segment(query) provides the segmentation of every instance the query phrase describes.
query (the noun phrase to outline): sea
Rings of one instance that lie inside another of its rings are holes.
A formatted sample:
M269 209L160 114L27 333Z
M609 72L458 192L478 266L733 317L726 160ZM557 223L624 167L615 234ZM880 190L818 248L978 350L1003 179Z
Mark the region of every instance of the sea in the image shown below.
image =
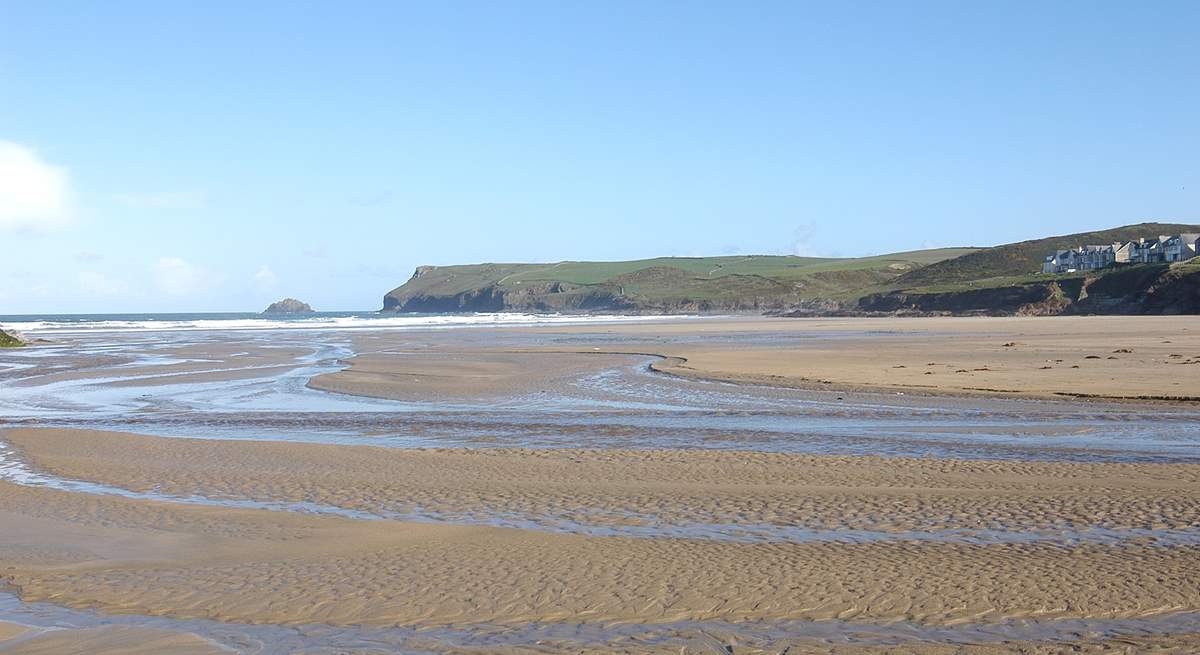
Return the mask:
M300 315L268 315L245 312L209 313L76 314L0 315L0 328L28 337L45 337L70 334L112 332L242 331L267 330L351 330L452 328L456 327L618 323L664 320L661 316L506 313L432 314L408 313L403 314L362 311L358 312L322 312ZM690 316L671 316L675 320L687 320Z

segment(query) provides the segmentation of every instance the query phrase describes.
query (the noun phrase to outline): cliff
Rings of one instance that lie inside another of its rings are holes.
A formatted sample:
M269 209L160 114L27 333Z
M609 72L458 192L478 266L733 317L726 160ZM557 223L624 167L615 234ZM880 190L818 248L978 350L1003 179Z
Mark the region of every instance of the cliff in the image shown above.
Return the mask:
M902 290L867 295L858 301L856 309L863 313L915 314L1068 315L1200 314L1200 260L1176 265L1161 264L1129 266L1070 276L1039 276L1043 279L987 287L952 290Z
M861 258L812 258L781 256L669 258L616 262L560 262L552 264L489 264L419 267L409 281L384 295L384 312L613 312L658 314L755 312L794 316L897 314L994 314L999 315L1199 313L1200 257L1182 265L1127 265L1094 272L1047 276L1040 273L1043 257L1059 249L1187 232L1200 232L1200 226L1168 223L1143 223L1104 230L1043 238L992 247L925 250Z
M492 264L418 267L410 280L383 296L384 312L620 312L653 313L753 312L783 311L814 302L829 306L853 299L859 289L884 284L913 269L962 254L969 249L938 249L856 259L812 258L789 256L742 256L695 258L664 258L616 262L560 262L552 264Z

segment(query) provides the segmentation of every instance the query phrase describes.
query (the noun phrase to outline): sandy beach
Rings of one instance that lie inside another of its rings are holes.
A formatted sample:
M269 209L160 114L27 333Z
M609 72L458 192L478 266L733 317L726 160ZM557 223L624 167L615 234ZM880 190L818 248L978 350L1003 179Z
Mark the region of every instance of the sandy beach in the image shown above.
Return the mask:
M35 412L58 411L59 428L9 424L0 430L0 581L17 596L0 626L0 652L50 653L94 644L94 652L214 652L236 629L244 640L277 641L279 653L369 642L437 652L710 652L736 642L739 652L886 653L1026 653L1135 651L1186 652L1200 644L1190 617L1200 612L1200 465L1187 453L1196 422L1187 402L1112 405L1066 398L1067 378L1038 378L1046 358L1102 366L1086 354L1116 343L1153 366L1120 390L1090 375L1079 394L1165 397L1197 370L1169 355L1196 351L1191 320L1165 318L1149 337L1144 319L893 321L832 321L731 320L436 332L368 332L347 336L319 362L297 342L234 337L211 348L185 342L95 361L80 357L76 378L50 360L9 375ZM928 402L906 393L908 362L939 359L952 366L985 365L1032 400L986 397L948 374ZM39 602L75 617L75 628L48 632L37 624ZM790 389L836 373L831 389ZM87 428L88 416L100 416L125 430ZM911 444L886 455L871 449L892 442ZM70 403L86 402L101 403L79 415ZM751 383L718 386L688 377Z
M25 599L105 610L254 623L347 623L375 625L544 622L568 620L654 622L767 619L910 620L933 624L1010 618L1125 617L1200 608L1200 586L1195 548L1165 548L1147 544L1065 547L1030 544L969 545L906 542L787 544L739 544L705 540L596 537L494 528L369 521L100 497L2 484L6 525L15 527L0 540L4 578Z
M1174 317L1107 317L878 319L871 335L830 339L799 347L714 347L707 345L669 349L666 354L686 360L660 365L661 370L677 374L752 383L809 386L816 384L836 387L924 393L1122 399L1200 401L1200 320L1192 316ZM864 327L860 322L841 320L803 320L792 330L821 333Z
M666 324L609 325L602 329L558 328L562 334L579 334L577 353L652 353L666 358L653 367L665 373L714 380L796 388L856 390L961 396L1129 400L1200 401L1200 321L1190 316L1172 317L970 317L834 319L728 319ZM564 357L549 365L545 351L564 352L559 342L522 355L477 343L461 351L437 342L399 343L387 334L360 338L360 353L349 369L313 379L313 388L390 398L443 397L447 394L483 396L513 384L528 386L551 371L580 366L578 358Z

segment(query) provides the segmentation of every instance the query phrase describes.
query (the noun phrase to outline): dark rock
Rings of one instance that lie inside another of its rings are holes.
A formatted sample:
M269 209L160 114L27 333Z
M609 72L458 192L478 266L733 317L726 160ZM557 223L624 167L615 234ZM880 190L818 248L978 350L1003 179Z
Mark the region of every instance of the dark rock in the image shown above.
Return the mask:
M314 309L306 303L292 298L287 298L273 303L265 310L261 313L272 315L286 315L309 314L314 313Z
M0 329L0 348L19 347L25 345L24 341L16 336Z

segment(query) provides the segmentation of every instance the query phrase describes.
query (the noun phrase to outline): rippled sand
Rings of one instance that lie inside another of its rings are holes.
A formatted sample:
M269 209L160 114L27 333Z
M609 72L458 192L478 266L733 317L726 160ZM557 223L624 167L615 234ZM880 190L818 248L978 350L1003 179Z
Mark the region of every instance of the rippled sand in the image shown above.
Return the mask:
M22 451L27 462L59 476L172 495L320 504L381 515L402 514L482 521L490 517L522 517L551 527L557 519L598 526L659 526L667 537L673 524L765 524L819 529L884 531L998 529L1010 531L1051 530L1062 527L1158 530L1200 527L1200 464L1109 464L824 456L745 452L647 450L411 449L167 438L89 431L12 429L0 435Z
M1124 617L1200 608L1200 548L1131 543L1119 545L971 544L910 542L745 544L706 540L578 536L539 531L343 519L101 497L0 483L5 524L19 529L0 537L0 566L25 599L121 611L249 622L311 622L385 625L578 621L639 621L803 619L912 620L932 624L1028 617ZM794 457L721 453L504 452L402 452L363 448L198 441L52 431L17 431L6 434L33 462L54 472L138 488L174 489L223 496L283 494L351 503L386 503L408 484L462 489L459 502L506 501L584 508L619 497L638 507L725 508L727 503L774 505L803 516L814 498L825 522L890 521L889 505L900 519L944 525L995 521L1040 524L1058 521L1158 525L1194 523L1196 467L1188 465L1086 465Z

